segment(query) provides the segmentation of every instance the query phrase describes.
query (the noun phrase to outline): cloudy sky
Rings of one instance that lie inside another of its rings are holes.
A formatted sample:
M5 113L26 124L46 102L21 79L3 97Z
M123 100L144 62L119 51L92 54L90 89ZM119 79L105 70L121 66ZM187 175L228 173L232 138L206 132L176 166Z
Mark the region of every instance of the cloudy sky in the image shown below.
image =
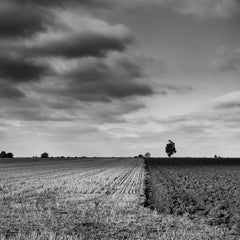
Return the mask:
M0 140L2 150L13 152L17 156L29 156L38 155L46 151L52 156L130 156L151 151L153 156L165 156L164 149L169 138L176 143L177 152L176 156L240 156L240 2L236 0L70 0L0 0Z

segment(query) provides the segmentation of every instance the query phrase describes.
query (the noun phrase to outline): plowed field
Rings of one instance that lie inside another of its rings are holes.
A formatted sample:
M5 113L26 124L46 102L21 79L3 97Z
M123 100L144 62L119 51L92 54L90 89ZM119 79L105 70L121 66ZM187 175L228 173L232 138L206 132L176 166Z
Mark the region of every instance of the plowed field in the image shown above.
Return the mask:
M194 221L184 214L189 207L189 202L193 212L201 204L198 200L199 196L192 191L188 191L184 181L178 173L175 168L159 168L151 163L148 167L153 186L153 196L157 203L165 209L163 212L144 207L146 200L146 183L145 179L146 171L144 159L138 158L66 158L60 159L52 158L46 159L0 159L0 240L50 240L131 239L141 240L152 239L182 239L187 240L194 239L198 240L207 239L236 239L236 236L229 235L226 227L211 225L200 220ZM174 209L167 211L165 199L172 199L168 196L176 196L175 191L181 192L183 198L174 200L174 204L179 212L179 206L176 202L184 200L182 214L176 214ZM194 177L201 180L201 184L205 183L201 177L204 173L197 175L197 170ZM237 172L233 169L232 174L237 178ZM184 174L188 177L189 173L185 170ZM213 189L219 185L214 184ZM192 180L192 175L187 178ZM226 181L231 181L232 176ZM220 172L224 175L224 169ZM201 196L208 197L202 193ZM230 220L233 221L232 214Z
M208 224L212 226L225 227L231 232L240 235L240 159L147 159L148 183L148 203L161 213L165 213L177 216L187 215L192 219L201 219Z

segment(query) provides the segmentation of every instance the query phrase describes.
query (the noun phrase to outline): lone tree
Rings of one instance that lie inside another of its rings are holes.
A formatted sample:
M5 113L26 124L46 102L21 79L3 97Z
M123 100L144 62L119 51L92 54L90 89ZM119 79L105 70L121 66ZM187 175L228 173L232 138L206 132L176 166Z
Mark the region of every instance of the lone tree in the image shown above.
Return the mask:
M42 158L49 158L48 152L47 154L46 152L42 154L41 157Z
M169 157L170 157L175 153L177 152L175 147L175 143L170 140L169 141L166 146L165 150L168 156Z

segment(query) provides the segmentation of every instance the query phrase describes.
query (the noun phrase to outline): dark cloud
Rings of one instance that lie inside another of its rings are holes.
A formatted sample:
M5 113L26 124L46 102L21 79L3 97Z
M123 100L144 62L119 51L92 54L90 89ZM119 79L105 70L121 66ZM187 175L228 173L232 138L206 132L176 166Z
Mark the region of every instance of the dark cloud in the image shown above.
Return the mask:
M62 94L67 95L77 99L81 101L94 101L109 102L113 99L122 99L127 97L140 96L145 96L153 94L152 90L149 86L141 84L133 83L131 83L127 85L119 85L105 82L105 83L88 84L76 86L77 87L64 89L58 93Z
M10 119L26 121L31 122L45 122L49 121L62 122L78 122L95 124L110 123L122 123L126 122L124 115L134 112L138 110L146 107L143 103L114 100L114 102L108 103L95 102L87 103L74 104L70 102L66 102L62 99L58 101L58 105L52 105L53 102L57 103L56 101L56 97L46 99L42 98L29 97L27 98L22 98L17 101L7 101L0 102L0 119ZM4 104L6 106L3 108Z
M145 84L139 83L134 81L129 83L126 81L123 83L116 83L114 78L112 83L109 79L105 80L101 80L94 82L83 82L80 84L73 83L65 87L59 88L58 87L49 89L42 89L41 92L47 94L51 94L61 96L66 96L80 101L93 102L101 101L102 102L110 102L114 99L121 99L139 96L148 96L154 94L154 93L151 87Z
M78 11L68 5L77 3L78 10L82 7L104 7L107 1L95 0L70 1L22 0L12 0L6 1L0 0L1 7L0 12L0 46L1 50L0 63L0 79L4 84L0 84L1 118L37 122L54 121L72 121L82 119L93 123L98 122L125 122L124 115L145 107L137 101L131 102L135 97L152 95L154 92L150 84L146 82L146 77L142 66L138 59L131 59L126 50L133 42L133 37L128 28L121 24L112 25L105 21L92 16L85 8ZM19 100L14 103L8 99ZM8 102L8 106L3 106L4 102Z
M37 33L42 32L46 30L49 23L53 20L50 13L41 9L32 8L26 7L22 7L20 8L14 5L4 7L0 8L0 38L11 38L30 37Z
M9 57L5 57L3 56L1 57L0 58L0 78L8 80L15 82L26 82L39 80L44 76L46 75L48 71L48 67L39 64L32 60Z
M123 99L136 96L148 96L154 94L152 87L148 84L142 82L145 77L142 68L135 61L135 63L131 60L124 57L112 57L104 60L96 60L87 64L81 65L81 64L77 67L59 77L65 80L66 85L58 88L54 86L54 89L48 89L45 91L50 91L60 96L68 96L77 100L94 102L96 101L109 102L115 99Z
M52 11L54 6L63 6L68 5L75 2L78 6L90 6L94 7L102 6L106 5L106 1L90 0L84 0L80 1L74 0L63 1L59 0L53 0L49 1L45 0L41 0L37 1L33 0L10 0L8 1L0 0L0 38L14 38L31 37L36 34L41 32L45 32L48 28L56 27L57 23L56 15L55 17L53 13L57 11ZM47 8L42 8L39 6L44 6Z
M76 4L87 7L107 7L109 4L107 0L8 0L11 2L17 3L19 4L39 6L46 7L63 7L67 6L71 4Z
M20 90L18 88L11 85L4 84L0 83L0 100L3 99L11 99L16 100L14 99L24 98L25 96L25 94Z
M126 45L132 42L132 36L126 28L122 26L115 26L115 31L113 26L104 25L109 28L108 32L96 30L95 32L91 31L82 33L68 32L62 33L51 38L46 38L42 43L26 48L26 54L31 55L35 55L45 57L58 57L73 58L91 56L102 57L106 55L108 51L114 50L117 51L123 51L126 49Z
M51 8L47 9L37 8L34 4L42 4L34 1L24 1L24 3L30 3L20 8L15 4L10 4L0 0L0 4L3 6L0 11L0 36L2 39L0 42L1 51L0 62L0 78L16 82L21 82L36 81L40 80L49 73L49 68L39 63L42 59L49 60L49 58L75 58L93 56L100 58L106 56L109 51L124 51L126 47L133 39L129 30L124 25L111 25L104 21L93 17L83 17L75 14L70 10L63 10L51 11ZM78 4L88 3L84 1ZM57 3L60 1L52 1Z
M138 101L118 100L112 100L112 102L98 102L100 101L92 102L81 102L73 101L68 98L61 97L57 98L55 96L54 101L50 100L50 102L45 104L48 108L53 109L53 111L61 111L76 119L80 119L84 121L95 123L119 123L126 122L126 120L123 116L130 113L137 111L146 107L143 103L139 103ZM55 100L58 99L58 101Z
M127 56L114 54L107 59L98 61L100 60L95 59L84 64L79 63L79 66L71 71L65 73L63 77L69 78L77 84L81 84L83 82L88 82L86 83L92 82L103 81L107 78L112 79L113 77L112 83L116 84L120 82L128 81L132 79L138 79L144 77L144 73L141 64L135 59L129 59ZM119 77L119 81L113 81L118 77Z

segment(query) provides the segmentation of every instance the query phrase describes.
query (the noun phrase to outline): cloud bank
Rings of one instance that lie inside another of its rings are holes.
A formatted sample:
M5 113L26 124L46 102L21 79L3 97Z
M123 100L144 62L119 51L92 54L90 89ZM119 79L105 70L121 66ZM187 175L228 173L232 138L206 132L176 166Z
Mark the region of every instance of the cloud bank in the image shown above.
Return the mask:
M0 104L2 105L1 118L25 121L70 121L85 118L87 122L92 120L99 121L124 121L121 115L143 108L144 104L138 101L138 97L150 96L155 93L150 83L146 82L147 77L144 72L144 66L138 62L138 58L129 53L128 49L134 44L134 38L130 30L124 24L111 24L92 15L91 11L109 7L109 1L86 0L78 1L72 0L68 1L58 0L48 1L12 0L8 1L0 0L0 46L2 50L0 60L0 77L1 91ZM97 108L98 102L102 103L100 108L104 113L99 113ZM84 117L80 116L79 111L84 112ZM115 105L115 109L111 107L111 103ZM137 103L132 103L133 98Z

